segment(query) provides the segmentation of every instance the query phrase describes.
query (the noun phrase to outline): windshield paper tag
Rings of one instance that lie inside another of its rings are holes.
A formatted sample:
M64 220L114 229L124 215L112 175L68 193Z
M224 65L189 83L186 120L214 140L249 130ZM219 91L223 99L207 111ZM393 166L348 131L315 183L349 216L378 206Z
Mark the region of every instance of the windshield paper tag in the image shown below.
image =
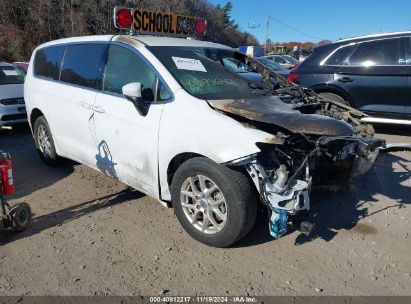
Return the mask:
M176 57L172 57L173 60L175 64L178 69L195 71L206 72L207 72L205 68L200 60L187 58Z
M18 76L18 72L14 70L3 70L3 73L7 76Z

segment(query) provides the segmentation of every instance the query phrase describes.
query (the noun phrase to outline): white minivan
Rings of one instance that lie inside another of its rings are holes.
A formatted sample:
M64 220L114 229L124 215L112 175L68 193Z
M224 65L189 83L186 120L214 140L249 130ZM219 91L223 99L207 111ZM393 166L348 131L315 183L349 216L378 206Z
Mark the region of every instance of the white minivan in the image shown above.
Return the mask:
M144 35L111 35L70 38L42 44L33 52L25 82L25 97L29 121L40 156L47 164L55 165L63 158L69 158L98 170L174 208L177 218L188 233L197 240L212 246L223 247L231 245L245 236L256 221L258 204L266 205L271 215L268 223L271 235L281 237L291 222L306 231L311 229L309 223L300 220L310 209L309 192L314 185L343 184L353 176L369 169L375 159L381 141L360 135L361 126L355 125L363 114L343 105L333 105L332 111L329 103L313 95L306 98L302 89L297 87L269 89L260 87L226 70L220 62L212 59L212 55L236 51L226 46L198 40Z

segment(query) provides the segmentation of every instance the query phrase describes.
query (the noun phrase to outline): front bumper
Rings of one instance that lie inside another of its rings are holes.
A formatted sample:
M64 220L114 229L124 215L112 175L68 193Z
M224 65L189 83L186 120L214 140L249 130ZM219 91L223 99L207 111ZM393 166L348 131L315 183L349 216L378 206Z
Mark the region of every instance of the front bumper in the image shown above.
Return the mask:
M322 138L318 143L315 149L309 152L290 178L290 173L285 163L269 174L266 170L259 162L256 158L251 158L249 162L244 165L254 183L260 195L262 202L267 206L271 213L269 224L270 233L274 238L278 238L285 234L290 220L299 226L311 227L304 230L311 231L314 225L307 222L300 225L301 221L295 220L303 214L308 214L310 207L310 193L313 182L313 177L320 176L328 182L332 180L337 184L346 184L353 176L357 176L365 173L372 167L378 155L380 147L384 146L385 142L382 140L370 138ZM330 178L324 171L328 171L334 178Z
M27 121L27 115L25 106L24 104L22 105L0 105L0 125L9 125L28 122Z
M357 150L353 164L351 175L355 177L363 174L367 172L371 169L375 162L379 153L380 147L383 147L385 144L385 142L381 140L363 140L358 142Z
M358 176L364 174L370 170L375 162L379 153L380 148L385 146L385 141L380 139L368 138L324 138L320 141L320 145L325 149L325 154L330 156L334 166L330 172L336 177L339 182L347 181L352 177ZM326 170L320 166L320 169L323 174ZM321 172L317 172L318 175Z

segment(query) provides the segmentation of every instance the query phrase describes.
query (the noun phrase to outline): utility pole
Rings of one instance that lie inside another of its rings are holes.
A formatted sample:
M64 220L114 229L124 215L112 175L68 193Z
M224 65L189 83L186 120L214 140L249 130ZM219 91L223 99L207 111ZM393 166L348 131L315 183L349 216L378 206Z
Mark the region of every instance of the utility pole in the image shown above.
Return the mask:
M272 17L268 16L267 18L266 29L266 34L264 48L264 55L266 55L267 49L267 45L269 30L269 26L270 18Z

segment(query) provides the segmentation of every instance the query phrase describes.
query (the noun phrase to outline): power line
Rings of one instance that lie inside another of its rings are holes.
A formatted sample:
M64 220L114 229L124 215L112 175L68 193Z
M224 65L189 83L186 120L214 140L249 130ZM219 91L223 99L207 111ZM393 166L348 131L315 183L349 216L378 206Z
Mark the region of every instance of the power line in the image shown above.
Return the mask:
M271 19L276 22L289 29L302 35L312 38L320 40L327 40L313 35L300 31L297 29L273 17L269 16L269 19Z

